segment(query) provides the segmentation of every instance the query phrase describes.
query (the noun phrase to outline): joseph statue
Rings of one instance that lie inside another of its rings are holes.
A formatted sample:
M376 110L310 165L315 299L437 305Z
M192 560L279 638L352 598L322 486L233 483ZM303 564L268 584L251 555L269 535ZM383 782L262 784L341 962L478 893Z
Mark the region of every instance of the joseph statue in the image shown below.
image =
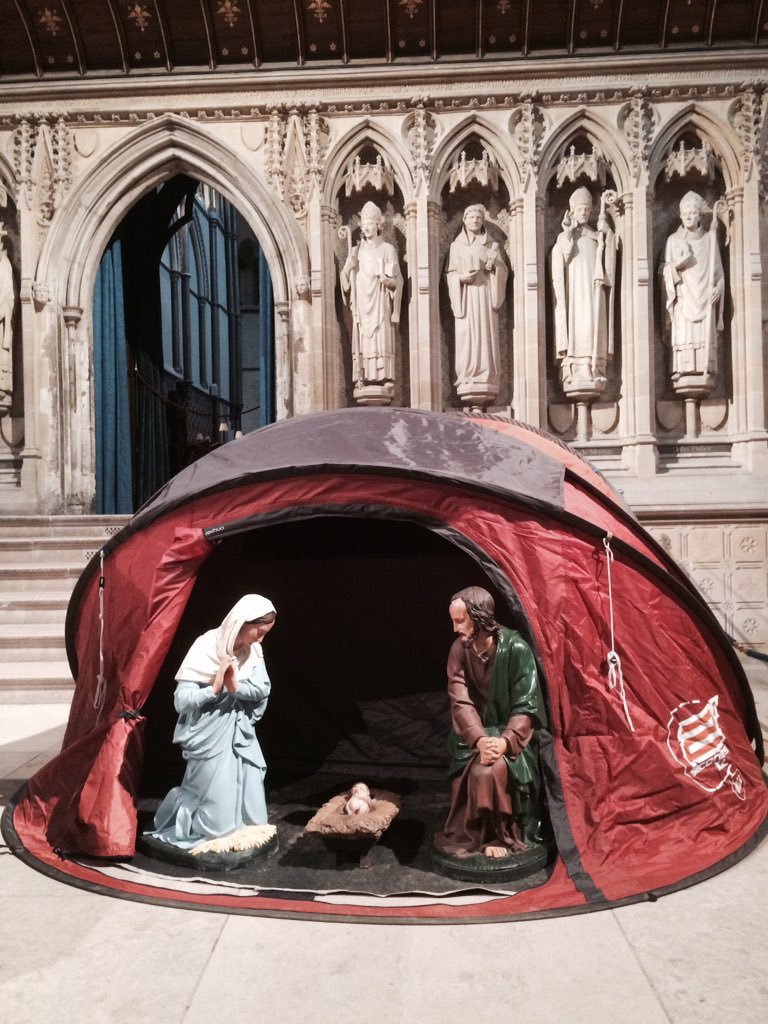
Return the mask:
M456 636L448 657L448 689L453 729L449 739L450 763L449 774L452 780L451 806L443 831L435 836L435 846L440 852L459 857L481 854L491 858L503 858L542 841L542 796L536 730L547 723L533 652L517 631L498 625L492 595L480 587L468 587L453 596L449 610Z

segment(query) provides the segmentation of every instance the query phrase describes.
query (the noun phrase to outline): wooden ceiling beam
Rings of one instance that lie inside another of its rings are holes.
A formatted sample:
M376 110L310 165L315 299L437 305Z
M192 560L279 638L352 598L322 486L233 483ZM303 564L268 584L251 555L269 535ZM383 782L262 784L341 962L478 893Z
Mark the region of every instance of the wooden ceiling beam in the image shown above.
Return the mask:
M567 52L572 55L575 51L576 47L577 18L578 10L578 0L569 0L567 40Z
M170 44L170 35L168 29L166 16L162 6L161 0L152 0L158 20L158 27L160 32L164 53L164 59L166 70L171 71L174 65L173 56Z
M75 50L79 73L83 77L87 71L82 43L76 22L72 13L69 0L61 0L62 8L67 21Z
M262 63L262 50L258 34L254 9L254 4L255 0L246 0L246 6L250 27L250 34L252 43L253 61L254 66L258 68Z
M713 43L713 38L714 28L717 6L717 0L708 0L707 10L705 16L707 46L711 47Z
M302 13L300 4L300 0L293 0L294 20L296 29L297 49L297 65L304 66L306 62L306 48L303 28Z
M35 77L39 79L43 78L43 62L42 57L32 25L27 11L18 0L14 0L16 8L28 39L32 53L35 66Z
M130 69L130 62L128 56L127 44L123 27L116 9L115 0L106 0L114 26L120 52L123 72L127 74Z
M351 59L348 17L348 0L340 0L339 10L342 50L342 62L348 65ZM352 0L353 4L356 1Z
M763 9L765 5L765 0L756 0L753 24L752 29L752 42L754 46L759 46L761 29L763 17Z
M209 70L215 70L218 63L218 56L216 52L213 26L211 21L210 12L206 0L199 0L205 33L208 52L208 62Z
M521 50L522 56L528 56L530 52L531 13L533 0L525 0L522 31Z
M667 40L670 6L671 0L663 0L660 11L660 19L658 31L658 41L661 49L666 49L667 45Z
M613 39L613 48L617 53L622 47L622 26L624 14L624 0L618 0L615 11Z

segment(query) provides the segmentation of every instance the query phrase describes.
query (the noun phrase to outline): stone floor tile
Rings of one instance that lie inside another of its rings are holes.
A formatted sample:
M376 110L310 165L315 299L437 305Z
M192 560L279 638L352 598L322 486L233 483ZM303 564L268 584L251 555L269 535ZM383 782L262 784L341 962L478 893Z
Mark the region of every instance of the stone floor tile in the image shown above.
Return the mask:
M379 1024L426 1024L465 1019L524 1019L527 1024L609 1024L621 1019L624 1024L668 1024L667 1017L611 914L591 915L509 924L453 926L403 926L332 924L230 918L184 1019L184 1024L209 1024L219 1003L221 971L229 968L231 980L227 992L228 1013L238 1018L247 1015L255 997L247 966L254 961L259 965L258 1006L266 1021L278 1016L284 1024L354 1024L367 1019Z
M618 909L614 914L638 960L652 981L654 989L672 1024L720 1024L727 1021L737 1021L741 1024L763 1024L768 1018L768 971L766 967L766 939L768 935L768 843L764 843L743 861L716 877L652 903Z
M22 917L11 914L8 900L0 900L0 947L5 951L0 962L0 1003L2 1020L19 1024L139 1024L148 1020L164 1024L181 1024L185 1011L227 918L220 915L202 914L111 899L83 892L75 903L55 898L38 898ZM256 1020L251 1012L247 1021Z

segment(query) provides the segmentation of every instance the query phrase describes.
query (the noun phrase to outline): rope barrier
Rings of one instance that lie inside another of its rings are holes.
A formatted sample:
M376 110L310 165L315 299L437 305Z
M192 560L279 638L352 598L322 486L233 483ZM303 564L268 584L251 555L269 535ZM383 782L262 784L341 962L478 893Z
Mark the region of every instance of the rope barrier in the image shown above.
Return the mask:
M609 531L603 541L607 561L611 648L607 654L608 670L608 685L612 691L618 686L626 718L631 731L635 731L627 703L620 658L615 648L614 611L612 591L612 584L611 567L614 557L610 544L612 535Z

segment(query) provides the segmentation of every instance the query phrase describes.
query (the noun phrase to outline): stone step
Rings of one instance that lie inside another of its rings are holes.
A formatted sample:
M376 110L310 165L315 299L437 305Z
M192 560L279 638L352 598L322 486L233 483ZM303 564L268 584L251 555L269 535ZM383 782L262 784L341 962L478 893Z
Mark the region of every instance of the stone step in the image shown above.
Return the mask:
M58 591L68 587L71 592L85 565L75 561L68 564L48 565L26 562L17 563L0 567L0 591L7 593L43 592L54 588Z
M4 621L0 626L0 661L17 663L30 661L30 652L37 661L51 662L66 659L64 627L53 624L8 623Z
M47 589L39 594L29 593L21 591L8 593L0 591L0 620L7 625L15 623L43 623L59 626L63 635L64 624L68 605L71 595L71 588L60 590Z
M10 539L0 538L0 566L9 567L19 564L39 564L43 565L76 564L84 567L105 543L105 538L96 534L90 535L71 535L59 538L46 536L36 537L32 536Z
M24 663L18 662L0 662L0 696L6 691L25 689L53 689L74 691L74 683L68 663L65 659L50 662L37 660Z
M35 537L58 537L90 535L104 540L118 532L130 521L131 516L97 516L93 515L81 516L0 516L0 535L8 538Z
M66 612L75 584L92 557L129 521L130 516L24 516L0 515L0 700L6 702L23 699L25 694L36 700L70 698L74 687L66 657L64 636Z

